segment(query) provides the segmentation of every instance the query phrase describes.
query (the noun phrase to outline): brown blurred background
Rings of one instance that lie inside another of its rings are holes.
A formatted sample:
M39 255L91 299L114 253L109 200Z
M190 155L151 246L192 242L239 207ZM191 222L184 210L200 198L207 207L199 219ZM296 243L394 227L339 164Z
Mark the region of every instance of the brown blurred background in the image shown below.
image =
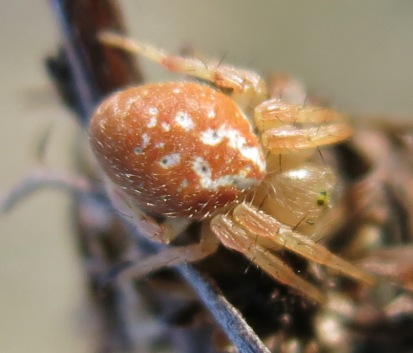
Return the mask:
M300 79L314 92L331 102L333 106L357 116L385 116L409 119L413 114L413 3L409 1L379 1L375 0L332 2L328 0L301 1L247 0L174 0L128 0L119 2L124 6L132 36L171 50L191 46L208 55L226 58L226 62L253 68L264 74L274 70L288 73ZM11 353L36 352L89 352L88 338L93 330L87 328L91 322L84 289L81 268L71 236L71 224L67 215L68 199L58 191L47 191L32 196L10 213L1 217L0 228L0 351ZM70 142L77 130L67 111L61 106L45 73L42 62L46 55L53 54L59 35L49 2L42 0L16 0L0 2L0 70L1 116L0 120L1 190L9 188L33 166L35 143L48 126L54 126L46 158L48 165L67 171ZM160 80L171 77L155 66L145 61L143 66L149 80Z

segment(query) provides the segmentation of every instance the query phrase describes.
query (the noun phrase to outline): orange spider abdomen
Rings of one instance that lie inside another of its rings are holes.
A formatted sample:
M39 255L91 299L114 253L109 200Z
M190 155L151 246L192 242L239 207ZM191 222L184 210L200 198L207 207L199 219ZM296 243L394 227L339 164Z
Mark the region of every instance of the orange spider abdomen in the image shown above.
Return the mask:
M253 131L250 123L237 106L229 97L205 85L187 82L152 84L130 88L112 95L101 104L90 123L90 143L99 163L108 178L123 190L141 208L151 213L171 217L203 217L237 199L247 190L261 181L265 175L265 164L261 146Z

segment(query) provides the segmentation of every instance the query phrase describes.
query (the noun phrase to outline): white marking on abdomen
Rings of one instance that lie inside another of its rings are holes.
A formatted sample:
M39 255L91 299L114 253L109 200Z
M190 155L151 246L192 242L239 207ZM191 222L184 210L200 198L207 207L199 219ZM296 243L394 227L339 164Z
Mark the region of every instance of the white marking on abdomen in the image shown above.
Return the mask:
M241 155L245 158L251 161L259 167L261 171L265 171L265 164L260 152L259 148L254 146L250 146L246 145L246 139L236 129L228 128L224 125L215 130L211 129L208 129L200 133L200 139L205 145L214 146L222 142L226 137L228 140L228 147L238 150Z
M225 175L216 179L212 179L212 174L211 169L208 163L201 157L196 157L192 163L192 168L195 173L199 176L199 180L200 186L204 189L215 191L220 187L231 186L236 187L242 190L247 189L258 182L258 180L251 178L245 178L245 171L241 171L239 174L229 175Z
M180 163L180 154L178 153L174 153L167 155L163 156L159 162L159 163L164 169L168 169L177 165Z
M192 119L188 113L182 111L178 111L175 117L175 120L179 126L180 125L185 131L188 131L194 128L194 123Z

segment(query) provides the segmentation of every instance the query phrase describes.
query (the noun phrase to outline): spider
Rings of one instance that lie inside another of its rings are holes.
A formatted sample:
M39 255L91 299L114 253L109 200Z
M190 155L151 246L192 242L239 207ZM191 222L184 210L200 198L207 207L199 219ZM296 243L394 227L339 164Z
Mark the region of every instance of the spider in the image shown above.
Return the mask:
M315 286L295 273L277 254L285 248L307 259L331 268L357 280L370 284L374 283L374 278L332 253L317 241L317 220L331 205L331 195L335 188L335 177L333 171L323 163L315 163L311 157L320 146L333 144L350 138L352 131L342 115L330 109L313 106L302 106L270 96L265 82L258 74L214 61L172 55L155 47L128 39L111 32L102 32L99 38L102 43L147 57L170 71L188 74L204 82L177 82L157 83L127 88L108 97L97 109L91 121L89 131L91 147L102 170L109 195L115 207L136 225L143 235L163 243L169 243L180 235L193 222L201 222L201 238L198 244L170 247L125 270L132 276L142 276L158 268L179 263L197 261L213 253L221 242L226 247L240 252L274 279L296 290L317 302L326 301L324 293Z

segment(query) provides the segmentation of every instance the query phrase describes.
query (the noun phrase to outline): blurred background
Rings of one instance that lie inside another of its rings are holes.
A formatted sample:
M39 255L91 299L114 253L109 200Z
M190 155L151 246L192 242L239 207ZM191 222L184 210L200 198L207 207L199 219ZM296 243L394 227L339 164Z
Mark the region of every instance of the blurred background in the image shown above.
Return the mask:
M209 56L221 57L226 62L254 69L261 73L285 72L303 81L310 90L328 101L331 105L360 119L383 117L408 120L413 116L413 3L409 1L380 1L374 0L333 2L326 0L301 1L201 0L121 0L132 36L175 52L188 45ZM85 292L82 269L71 234L72 227L68 214L69 199L57 191L45 191L28 198L9 214L0 217L0 351L10 353L37 352L89 352L92 346L89 339L94 334ZM35 165L34 150L39 137L51 125L52 133L46 157L48 165L60 170L69 170L70 143L74 136L80 133L70 115L61 105L46 75L43 63L45 56L54 54L59 35L50 2L42 0L0 2L0 59L1 81L0 153L3 164L0 175L1 192L11 187ZM144 73L149 82L173 78L151 63L142 60Z

